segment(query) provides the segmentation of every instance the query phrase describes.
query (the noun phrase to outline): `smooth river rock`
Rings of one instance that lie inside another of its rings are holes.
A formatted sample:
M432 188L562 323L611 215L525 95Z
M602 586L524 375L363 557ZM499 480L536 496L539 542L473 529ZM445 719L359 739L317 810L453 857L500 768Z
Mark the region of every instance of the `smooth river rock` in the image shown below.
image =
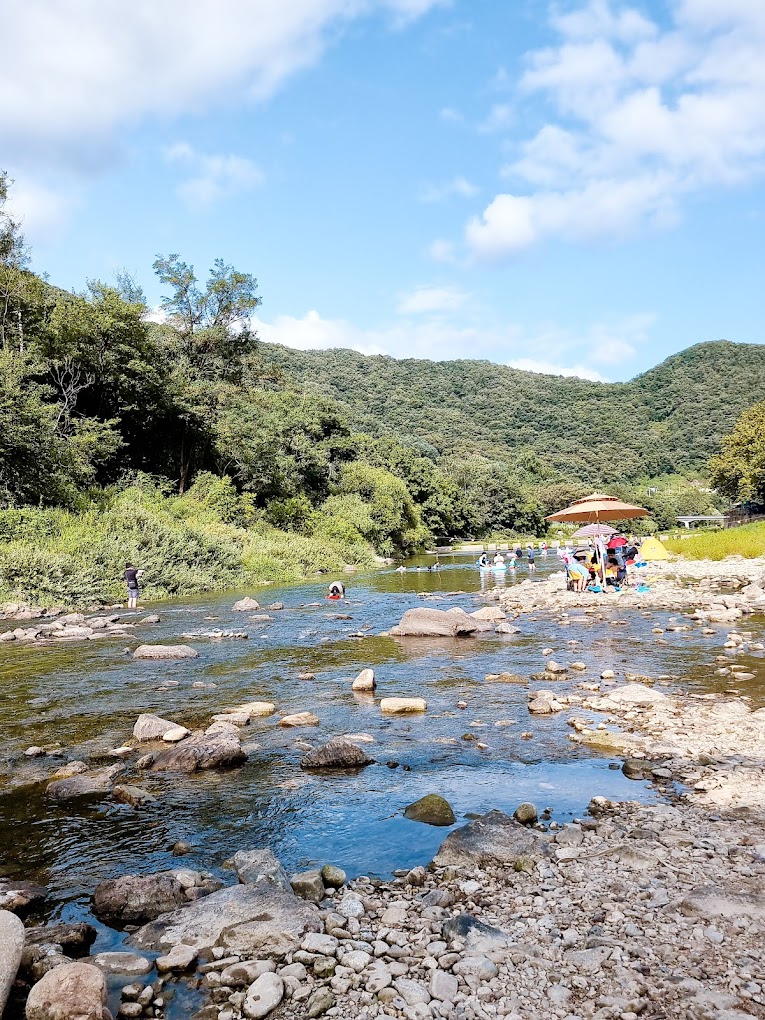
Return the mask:
M225 888L191 903L187 907L162 915L133 934L128 941L140 949L166 949L182 943L192 946L201 952L219 946L246 958L278 958L295 949L308 932L322 931L322 923L316 906L279 887L265 882L259 882L253 885L239 885Z
M156 715L149 713L142 713L137 719L133 729L133 737L139 741L157 741L163 739L168 732L178 727L177 723L162 718ZM185 730L187 734L190 732Z
M393 636L425 637L434 636L453 637L474 635L480 628L480 623L462 610L445 611L427 608L415 608L405 612L399 624L388 631Z
M199 652L187 645L140 645L133 653L133 658L141 660L163 660L168 659L172 660L193 659L199 657Z
M448 802L438 794L428 794L408 806L404 812L404 817L414 821L436 826L447 826L453 824L456 820L453 810Z
M25 933L23 923L15 914L5 910L0 910L0 1015L1 1017L20 963L25 940Z
M260 604L254 599L250 597L245 597L235 603L232 607L233 611L241 612L256 611L260 608Z
M213 733L198 733L158 754L152 765L154 771L173 771L192 772L211 769L233 767L241 764L248 758L242 748L239 736L233 727L227 727L221 731Z
M301 768L306 769L349 769L363 767L373 762L362 749L354 743L344 738L334 738L326 744L307 753L300 762Z
M427 709L427 702L422 698L406 698L393 697L380 700L380 709L385 714L399 714L424 713Z
M139 976L149 973L153 968L151 961L144 957L134 953L119 951L99 953L89 959L92 964L108 974L118 974L128 976Z
M100 969L90 964L78 962L60 965L49 971L32 988L26 1004L26 1020L111 1020L111 1014L106 1007L107 989L105 977Z
M352 690L366 692L370 692L375 690L376 684L374 670L370 668L364 668L354 680L352 684Z
M95 890L93 900L93 913L101 920L113 927L120 928L127 924L144 923L185 904L187 900L183 886L172 872L160 872L152 875L125 875L99 883Z
M438 867L456 866L473 867L499 863L512 866L520 858L539 857L542 847L543 836L535 830L527 828L500 811L493 810L449 834L438 850L433 863Z
M121 764L111 766L75 775L71 777L50 782L46 788L46 794L56 799L65 799L83 796L92 796L109 793L112 788L115 779L124 772L126 767Z
M280 719L279 725L283 727L288 728L303 726L312 726L319 725L320 719L314 714L305 710L305 712L297 713L285 716Z
M280 1003L284 995L284 982L282 978L274 973L268 972L258 977L249 988L242 1008L245 1016L254 1020L258 1020L274 1010Z

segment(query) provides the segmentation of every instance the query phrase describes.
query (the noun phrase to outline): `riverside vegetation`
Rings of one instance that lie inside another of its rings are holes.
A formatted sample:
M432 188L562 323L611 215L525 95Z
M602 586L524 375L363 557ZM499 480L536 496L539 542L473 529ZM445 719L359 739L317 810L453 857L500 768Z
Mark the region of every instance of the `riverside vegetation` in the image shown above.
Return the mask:
M478 537L495 532L542 535L545 516L589 487L608 485L618 496L647 505L652 515L641 524L647 531L672 525L676 514L714 512L722 499L703 483L706 461L765 384L763 348L722 342L693 347L629 383L611 385L537 375L479 362L434 363L363 357L348 351L296 352L261 343L251 328L251 315L261 303L255 278L217 259L205 281L176 254L158 257L153 267L164 289L161 323L154 321L139 284L123 273L112 285L90 280L81 294L62 291L31 271L29 251L5 205L10 181L0 172L0 555L0 599L75 604L119 595L120 564L129 558L146 569L146 594L155 597L306 576L315 571L369 565L376 556L405 555L442 536ZM717 471L723 496L738 485L742 457L732 449L721 453L733 472Z

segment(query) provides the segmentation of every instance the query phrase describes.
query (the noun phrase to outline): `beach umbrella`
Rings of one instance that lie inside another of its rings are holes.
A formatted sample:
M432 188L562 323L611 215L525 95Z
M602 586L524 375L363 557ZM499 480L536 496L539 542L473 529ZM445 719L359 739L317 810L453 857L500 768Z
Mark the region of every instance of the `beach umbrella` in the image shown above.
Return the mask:
M627 545L627 541L626 537L614 535L607 543L607 549L611 550L623 547Z
M594 537L603 537L615 535L615 529L605 524L587 524L573 533L572 538L576 539Z
M600 524L607 521L630 519L639 517L648 516L648 511L644 508L625 503L616 497L601 493L594 493L590 495L573 501L571 505L562 510L548 516L547 520L569 523L576 522ZM605 556L601 554L602 580L605 588ZM603 554L602 542L598 540Z
M597 524L607 521L629 519L646 516L650 513L644 508L625 503L616 497L600 493L594 493L586 497L573 501L571 505L562 510L548 516L547 520L569 523L579 522Z

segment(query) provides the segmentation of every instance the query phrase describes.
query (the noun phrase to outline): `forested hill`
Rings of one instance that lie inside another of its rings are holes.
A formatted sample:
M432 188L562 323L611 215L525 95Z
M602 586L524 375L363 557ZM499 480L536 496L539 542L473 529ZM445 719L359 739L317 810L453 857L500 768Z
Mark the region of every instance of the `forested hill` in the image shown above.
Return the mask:
M263 359L279 367L308 391L329 396L345 405L355 428L375 434L391 432L401 438L423 441L442 453L479 453L485 456L516 457L535 451L569 474L593 475L592 457L599 459L603 479L659 475L702 468L743 410L762 398L765 391L765 346L718 341L694 345L627 383L603 384L579 379L531 373L484 361L458 360L441 362L362 355L349 350L298 351L272 344L262 344Z

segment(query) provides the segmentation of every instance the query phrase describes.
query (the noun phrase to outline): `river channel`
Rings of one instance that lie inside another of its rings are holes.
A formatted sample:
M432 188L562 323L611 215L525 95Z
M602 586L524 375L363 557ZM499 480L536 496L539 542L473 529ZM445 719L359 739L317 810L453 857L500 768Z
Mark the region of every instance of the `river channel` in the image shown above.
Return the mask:
M4 740L0 752L0 876L36 881L50 889L47 919L90 920L89 899L98 881L124 873L145 873L180 865L212 871L231 881L224 862L238 849L269 846L291 871L330 861L354 874L389 874L429 860L448 831L403 819L403 807L429 792L448 798L461 825L466 815L497 808L510 812L524 799L551 810L559 823L581 814L592 796L644 800L659 796L651 786L624 778L616 761L568 742L567 711L553 717L529 716L526 687L484 682L485 674L507 671L528 675L543 668L542 649L549 645L560 661L584 660L589 670L561 683L564 690L607 669L667 675L714 689L713 663L721 638L704 638L697 627L662 646L650 631L669 614L626 613L626 626L599 626L580 614L564 629L543 614L517 619L520 634L485 634L473 639L403 639L381 636L409 608L425 604L421 592L440 597L429 606L480 608L480 579L471 555L448 555L441 570L428 572L433 556L412 560L405 574L392 569L347 577L348 597L342 604L325 601L326 580L250 591L264 605L283 600L285 608L258 622L231 609L239 593L215 594L144 607L160 615L162 622L137 629L135 638L72 643L62 647L0 645L0 695ZM150 711L192 727L207 725L212 714L253 699L274 701L278 714L252 723L243 733L248 762L236 771L190 775L147 773L133 779L157 797L156 803L136 809L109 800L53 802L44 795L44 781L58 765L75 758L106 765L108 751L128 741L137 714ZM364 732L375 740L364 747L377 763L355 774L316 775L301 771L299 740L319 744L338 734ZM379 696L422 696L428 700L428 713L417 717L383 717L376 699L351 692L351 678L368 665L375 669ZM192 661L136 662L128 654L140 642L161 643L182 641L199 649L200 657ZM289 731L278 726L280 715L307 710L319 716L320 726ZM248 631L248 640L213 640L185 635L214 628ZM61 742L61 756L30 760L23 755L26 746ZM96 949L116 946L121 936L100 926ZM193 851L179 860L169 850L178 839L190 842ZM537 580L558 566L553 556L539 560ZM523 565L517 580L529 577Z

